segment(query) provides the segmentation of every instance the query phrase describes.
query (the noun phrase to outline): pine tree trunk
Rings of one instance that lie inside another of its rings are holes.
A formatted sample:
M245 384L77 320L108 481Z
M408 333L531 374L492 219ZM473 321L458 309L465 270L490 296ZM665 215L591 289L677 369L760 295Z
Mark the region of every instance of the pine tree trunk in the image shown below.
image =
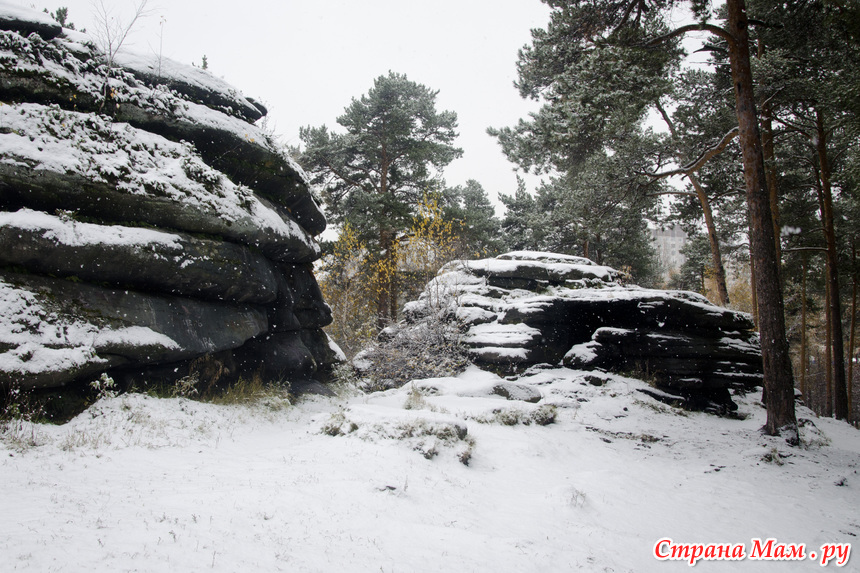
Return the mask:
M830 297L829 303L830 321L828 332L831 340L833 372L833 398L834 414L837 419L848 420L848 405L844 358L844 348L841 307L838 273L838 263L832 202L831 181L823 114L820 109L816 109L816 126L817 130L816 145L821 178L822 204L822 218L826 243L827 269L827 279Z
M806 257L804 256L802 261L801 302L801 333L800 368L801 372L800 387L801 393L808 407L809 401L807 395L807 387L806 380L808 367L807 358L807 286L806 284L807 280Z
M715 276L720 306L727 306L729 302L725 271L722 260L719 243L709 199L705 191L701 185L695 173L688 173L687 176L693 186L702 208L706 224L711 251L712 261L715 271ZM656 104L673 137L677 135L673 121L658 100Z
M853 405L854 374L853 370L855 346L858 289L857 270L857 254L856 245L852 243L852 261L854 270L853 277L851 320L848 357L849 362L848 367L848 377L847 384L849 419L853 419Z
M756 331L759 330L758 301L756 287L756 277L755 262L750 248L750 284L751 294L752 314Z
M763 112L762 125L762 138L763 152L765 163L765 172L771 208L771 212L773 223L775 234L774 232L775 247L778 259L781 260L781 243L780 239L781 231L781 227L778 194L777 179L775 169L773 165L775 160L774 140L772 126L770 106L765 103Z
M826 417L831 417L833 413L833 362L832 331L831 284L827 279L829 272L829 259L826 255L825 247L825 269L824 274L825 300L824 304L825 312L825 339L824 378L823 383L825 402L823 413ZM824 208L824 195L822 187L822 175L816 162L815 175L815 184L822 223L822 232L826 238Z
M720 306L726 306L730 303L727 288L725 270L722 260L715 226L709 200L697 177L691 173L688 178L693 186L700 201L702 207L709 239L713 264L715 271L715 279L717 283L717 288Z
M760 116L762 147L765 164L765 173L770 200L773 223L775 231L775 245L778 258L781 260L781 228L776 170L774 166L775 160L775 152L772 122L773 113L771 104L765 99L763 93L760 105L761 111ZM758 49L757 58L764 58L765 50L764 42L760 37L757 44Z
M394 266L389 277L389 296L388 300L389 304L388 314L390 322L396 322L398 317L400 286L399 275L397 263L397 258L395 257L393 264Z
M750 62L748 24L744 0L727 0L729 32L735 41L729 43L729 56L734 87L739 128L739 139L742 151L747 202L750 216L750 233L751 255L756 267L756 286L765 389L767 394L767 420L764 431L772 436L784 432L790 443L797 443L798 437L795 411L793 378L785 325L783 300L779 280L779 265L775 245L775 234L765 173L763 153L759 134Z
M830 303L831 297L831 286L829 282L825 281L825 395L826 405L824 413L828 417L833 416L833 361L832 330L831 326L832 320L832 312Z

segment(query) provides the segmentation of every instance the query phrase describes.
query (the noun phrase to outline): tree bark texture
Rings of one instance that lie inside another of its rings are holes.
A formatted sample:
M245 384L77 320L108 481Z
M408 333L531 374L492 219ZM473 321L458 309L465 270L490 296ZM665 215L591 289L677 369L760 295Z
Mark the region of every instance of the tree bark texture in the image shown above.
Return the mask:
M829 282L825 281L825 399L826 401L825 414L828 418L833 416L833 369L832 322L833 318L830 302L831 298L831 286Z
M390 312L392 291L391 286L391 270L389 266L396 263L386 262L386 259L390 257L392 253L393 241L393 233L386 230L380 231L380 249L383 257L378 266L377 273L377 325L380 330L388 326L390 321Z
M785 327L784 308L779 279L779 265L775 245L775 235L765 172L763 154L758 125L750 64L748 23L744 0L727 0L728 18L728 30L735 41L729 43L729 55L735 94L747 200L750 220L750 251L756 270L755 288L757 295L767 413L765 432L771 435L778 435L784 431L790 441L797 442L797 423L795 414L793 376Z

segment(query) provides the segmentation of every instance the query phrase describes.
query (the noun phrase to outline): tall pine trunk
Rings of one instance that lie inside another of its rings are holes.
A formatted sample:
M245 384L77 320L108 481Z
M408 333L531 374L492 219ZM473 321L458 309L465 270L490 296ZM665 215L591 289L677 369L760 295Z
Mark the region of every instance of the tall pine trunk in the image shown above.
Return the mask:
M821 180L821 195L822 219L826 245L827 268L827 278L829 297L829 334L832 357L832 384L834 414L837 419L848 420L848 404L845 372L843 330L838 272L838 262L832 202L831 175L827 151L826 133L823 115L820 109L816 109L816 136L815 141Z
M847 394L848 400L849 419L853 419L853 409L854 369L853 371L856 335L858 287L857 272L857 255L856 244L852 243L853 283L851 313L850 332L848 358L849 362L848 367Z
M774 138L772 122L773 112L771 103L762 96L760 107L760 119L762 147L765 165L765 173L770 200L772 220L775 231L774 239L778 260L781 260L781 247L780 240L781 228L778 195L777 178L775 166L775 153ZM765 50L763 41L759 39L758 44L758 58L763 58Z
M801 372L800 387L801 393L807 406L809 406L808 391L806 382L808 366L807 333L807 279L806 256L804 255L802 262L801 297L801 347L800 366Z
M708 235L711 250L712 262L715 272L715 276L720 306L727 306L729 303L729 297L727 289L725 269L723 264L715 225L709 200L697 177L693 174L688 174L688 178L693 186L702 207Z
M833 358L832 333L832 308L830 304L831 296L831 286L829 282L825 281L825 396L826 406L824 410L825 416L830 417L833 415ZM825 269L828 265L826 262Z
M716 228L709 199L696 174L692 172L686 174L693 187L701 205L706 225L711 251L712 262L715 272L719 302L720 306L727 306L729 302L725 270L722 260ZM673 121L658 100L656 104L658 109L674 138L677 135Z
M728 30L735 40L729 43L729 56L735 95L747 201L750 219L750 252L755 264L757 300L766 398L767 420L764 431L772 436L784 432L790 442L797 443L798 437L795 411L793 378L785 325L783 300L779 280L779 264L775 244L775 233L765 172L762 146L758 126L750 63L748 22L744 0L727 0L728 18Z

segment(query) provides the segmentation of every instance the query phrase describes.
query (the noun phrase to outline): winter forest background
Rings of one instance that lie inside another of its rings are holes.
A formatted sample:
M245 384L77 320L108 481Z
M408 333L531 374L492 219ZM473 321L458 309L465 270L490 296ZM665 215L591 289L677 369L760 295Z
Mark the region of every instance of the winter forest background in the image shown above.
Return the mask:
M530 191L522 180L516 194L499 196L504 208L498 216L479 180L452 188L444 184L444 167L462 151L456 148L456 111L435 110L435 91L394 72L376 79L366 94L353 98L336 125L304 128L296 156L323 190L327 210L342 232L323 258L323 288L339 319L332 334L349 354L356 351L423 285L445 262L461 257L492 255L509 250L531 249L583 256L625 271L634 284L699 291L718 304L756 314L755 264L750 257L750 222L727 39L715 24L727 17L726 7L706 3L652 2L647 10L622 2L547 2L553 9L548 27L532 31L534 41L521 50L517 64L519 95L539 101L541 109L513 126L488 128L512 163L524 172L543 174L543 183ZM784 302L785 329L797 388L816 413L832 416L836 399L857 420L857 400L837 388L857 386L856 352L858 201L858 131L860 13L849 2L798 2L747 2L751 69L782 298ZM652 235L678 225L687 235L682 265L661 268ZM696 42L672 29L665 15L676 9L687 9L685 33L699 32Z

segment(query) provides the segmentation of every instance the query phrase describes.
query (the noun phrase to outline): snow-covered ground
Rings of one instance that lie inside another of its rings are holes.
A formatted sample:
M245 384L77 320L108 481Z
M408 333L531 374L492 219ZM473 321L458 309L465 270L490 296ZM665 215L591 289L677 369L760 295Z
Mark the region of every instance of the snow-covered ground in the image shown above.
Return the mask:
M472 368L459 377L422 381L380 394L306 398L287 408L224 406L130 394L101 400L65 426L8 426L0 447L0 565L2 571L241 571L506 572L545 571L652 572L688 570L687 561L658 561L653 555L655 543L669 537L676 543L743 544L749 556L753 538L806 545L803 561L698 561L696 568L706 571L814 571L822 568L809 554L827 543L855 543L860 532L860 433L846 424L819 418L801 407L799 417L813 419L801 429L805 447L794 448L759 433L765 413L756 394L737 398L743 421L675 410L638 391L647 386L639 380L560 369L537 370L515 381L543 394L538 404L507 400L491 392L503 380ZM841 569L857 570L856 558Z

